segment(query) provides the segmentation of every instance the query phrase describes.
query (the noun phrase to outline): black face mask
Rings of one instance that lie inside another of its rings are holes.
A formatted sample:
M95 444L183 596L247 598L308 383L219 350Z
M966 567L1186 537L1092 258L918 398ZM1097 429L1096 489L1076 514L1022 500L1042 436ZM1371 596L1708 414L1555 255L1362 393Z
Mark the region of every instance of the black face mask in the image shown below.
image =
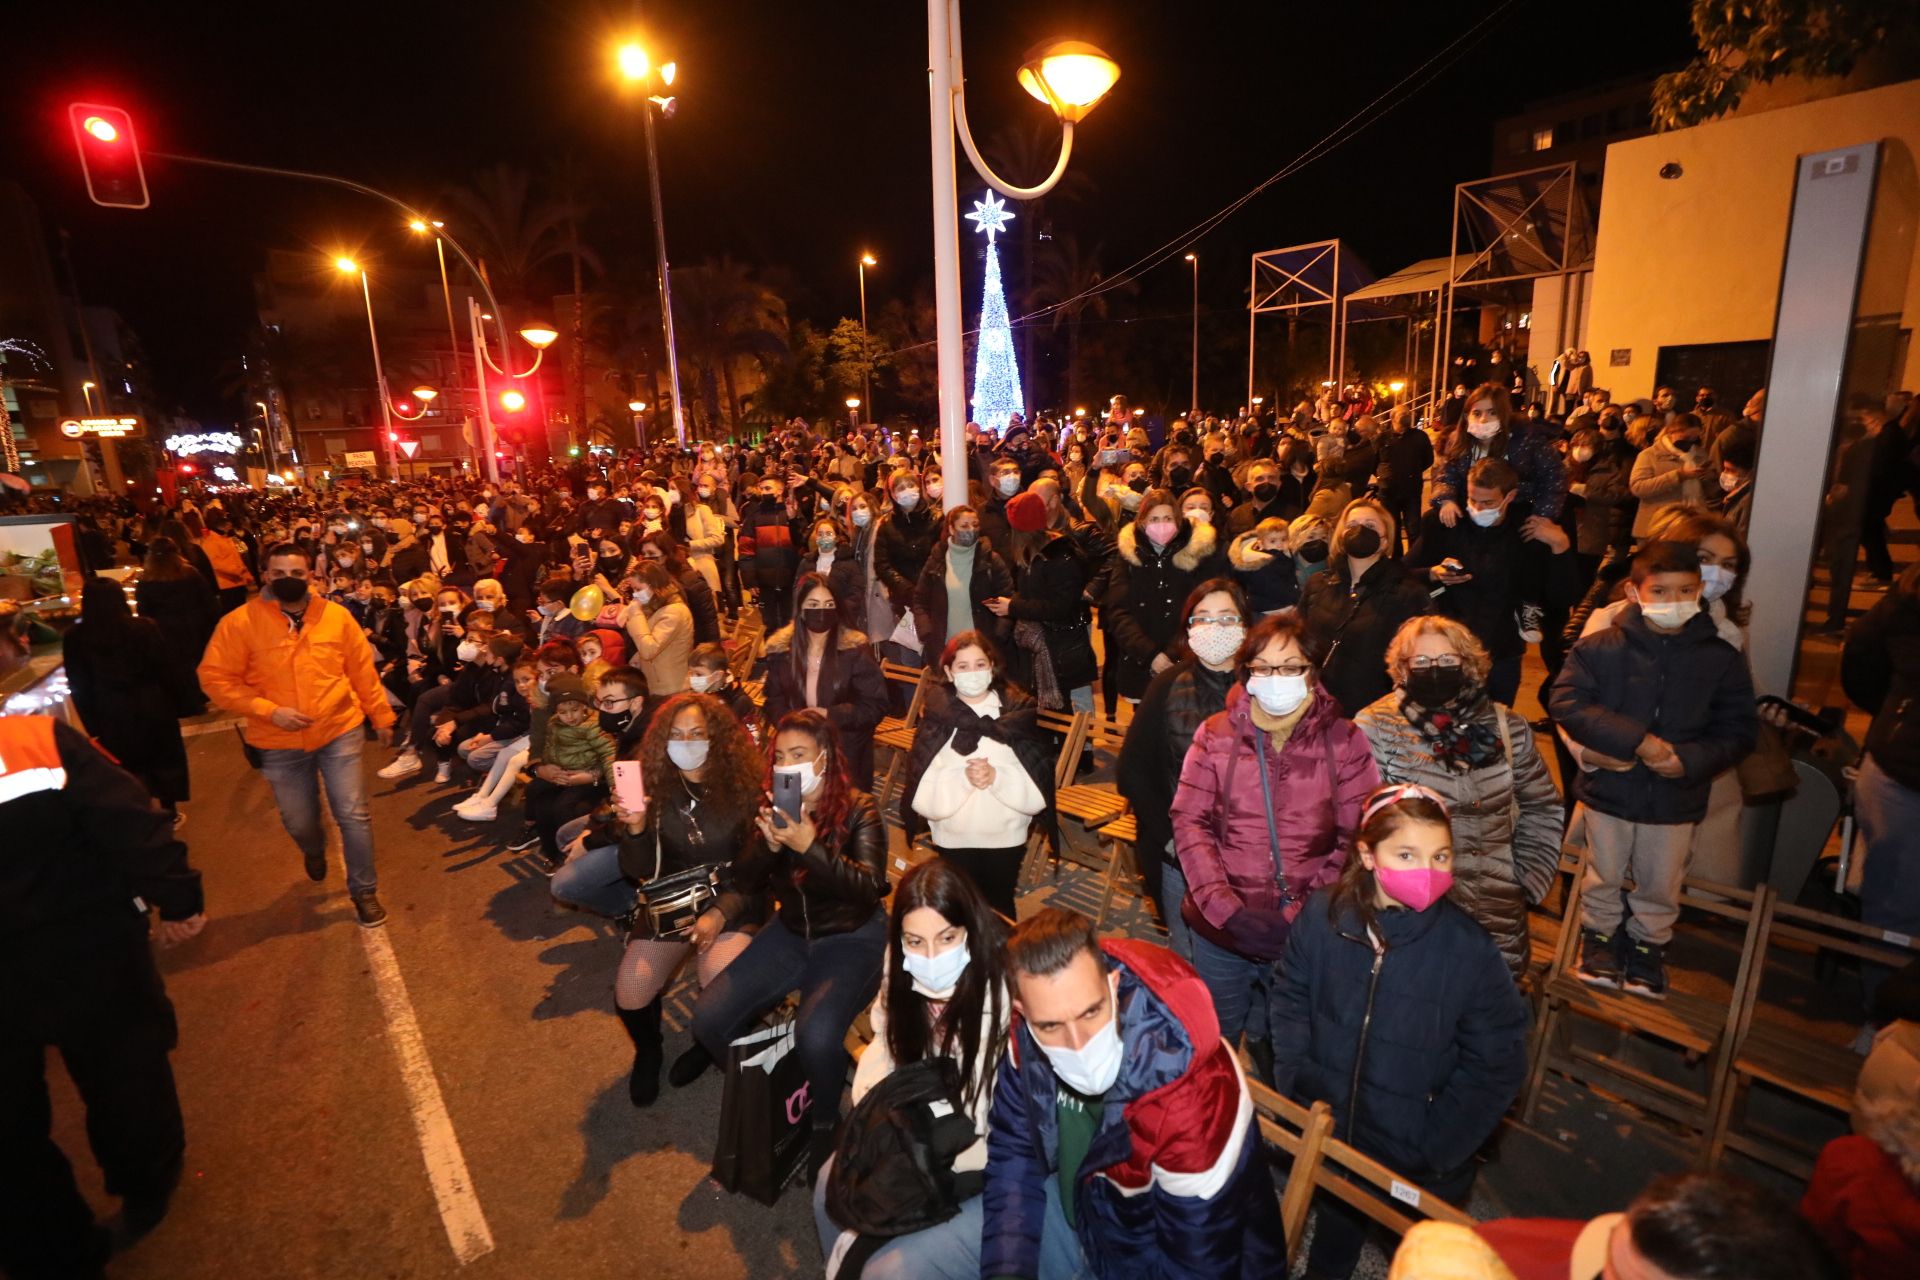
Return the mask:
M1185 489L1191 486L1193 479L1193 472L1191 467L1186 465L1175 466L1170 472L1169 477L1171 487L1176 491Z
M1451 704L1459 698L1466 684L1466 670L1462 667L1435 667L1412 669L1407 673L1406 694L1419 706L1433 708Z
M296 604L307 597L309 589L307 580L300 578L285 577L271 580L266 584L268 592L278 601L283 604Z
M619 556L611 557L602 556L596 560L596 568L599 573L612 580L625 572L628 558Z
M1270 481L1263 481L1253 486L1253 495L1257 502L1264 504L1271 502L1277 493L1277 485Z
M1144 477L1138 477L1128 482L1128 488L1137 493L1144 493L1149 487L1149 481Z
M802 610L800 615L804 626L813 633L824 633L832 629L835 623L836 611L831 608L810 607Z
M1710 396L1701 396L1696 399L1696 406L1703 409L1711 409L1715 402L1714 397Z
M1352 526L1345 533L1342 540L1344 553L1352 558L1367 559L1379 553L1382 543L1382 534L1368 526Z
M618 715L600 710L597 717L600 728L610 736L617 737L624 732L634 719L634 713L631 711Z
M1324 564L1327 558L1329 550L1329 543L1324 539L1314 539L1303 544L1298 550L1298 554L1303 561L1310 564Z

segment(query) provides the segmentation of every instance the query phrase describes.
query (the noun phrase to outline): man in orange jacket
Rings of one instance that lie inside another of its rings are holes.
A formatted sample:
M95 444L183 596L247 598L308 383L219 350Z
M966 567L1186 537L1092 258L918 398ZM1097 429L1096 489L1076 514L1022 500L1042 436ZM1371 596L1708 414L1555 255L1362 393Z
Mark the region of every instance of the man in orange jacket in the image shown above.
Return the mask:
M284 826L304 854L306 873L317 882L326 877L325 836L320 823L318 781L324 772L328 801L341 833L350 896L362 926L383 925L387 913L378 901L366 783L362 772L363 724L370 719L387 743L396 717L377 678L372 648L348 610L310 591L311 557L298 546L286 542L269 550L262 595L222 618L197 670L202 687L217 705L246 717L244 739L261 754L260 768L273 788Z

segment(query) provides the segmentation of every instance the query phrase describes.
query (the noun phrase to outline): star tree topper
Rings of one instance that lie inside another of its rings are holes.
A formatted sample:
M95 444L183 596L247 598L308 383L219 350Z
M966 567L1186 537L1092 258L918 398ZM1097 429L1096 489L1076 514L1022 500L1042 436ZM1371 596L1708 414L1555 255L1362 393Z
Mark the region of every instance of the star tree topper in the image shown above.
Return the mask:
M1016 215L1007 210L1004 202L990 191L984 201L974 201L975 212L964 216L969 220L976 221L976 232L985 232L991 244L995 235L1005 231L1007 222L1013 219Z

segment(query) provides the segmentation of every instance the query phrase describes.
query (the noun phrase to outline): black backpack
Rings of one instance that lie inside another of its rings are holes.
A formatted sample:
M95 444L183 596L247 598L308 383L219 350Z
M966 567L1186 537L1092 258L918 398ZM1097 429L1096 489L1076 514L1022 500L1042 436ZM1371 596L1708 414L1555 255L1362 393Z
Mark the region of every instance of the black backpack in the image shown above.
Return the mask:
M963 1102L956 1062L942 1055L897 1068L863 1097L844 1123L837 1142L824 1202L833 1223L862 1237L843 1258L835 1280L856 1280L866 1259L890 1240L952 1219L963 1201L980 1192L984 1177L978 1172L955 1174L952 1162L979 1137Z

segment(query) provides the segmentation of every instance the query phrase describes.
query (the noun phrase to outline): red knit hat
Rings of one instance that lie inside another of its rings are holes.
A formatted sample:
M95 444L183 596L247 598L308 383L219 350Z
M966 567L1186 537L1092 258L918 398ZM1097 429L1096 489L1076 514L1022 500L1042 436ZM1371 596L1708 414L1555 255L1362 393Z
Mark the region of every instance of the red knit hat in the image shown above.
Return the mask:
M1046 502L1037 494L1029 491L1018 494L1006 503L1006 517L1011 528L1020 532L1037 532L1047 527L1048 517Z

